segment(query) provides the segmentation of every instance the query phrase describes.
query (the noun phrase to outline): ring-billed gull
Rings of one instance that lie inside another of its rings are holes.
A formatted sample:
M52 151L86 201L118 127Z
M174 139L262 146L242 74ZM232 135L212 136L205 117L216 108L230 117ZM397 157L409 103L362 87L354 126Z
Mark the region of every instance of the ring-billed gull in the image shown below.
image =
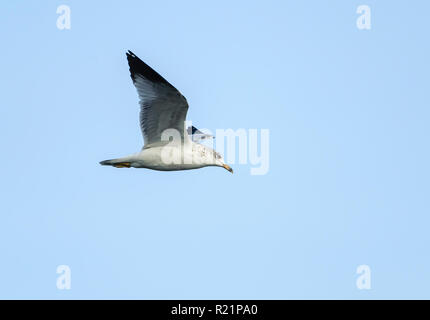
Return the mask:
M137 90L140 101L140 124L144 140L144 146L140 152L120 158L100 162L101 165L108 165L120 168L143 168L166 171L197 169L208 166L220 166L233 173L232 168L225 163L221 155L212 149L196 142L203 139L210 137L194 127L185 130L185 122L188 106L186 98L174 87L160 75L129 50L126 54L130 70L131 77ZM189 134L201 137L190 139Z

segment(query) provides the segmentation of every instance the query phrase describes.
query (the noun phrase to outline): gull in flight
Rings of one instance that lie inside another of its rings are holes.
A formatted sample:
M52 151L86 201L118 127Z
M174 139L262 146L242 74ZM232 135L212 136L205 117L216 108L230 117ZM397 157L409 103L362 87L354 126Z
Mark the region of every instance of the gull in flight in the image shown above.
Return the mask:
M144 146L140 152L120 158L100 162L101 165L109 165L118 168L144 168L163 171L170 171L196 169L208 166L220 166L233 173L232 168L225 163L221 155L214 150L197 142L212 137L193 127L185 128L185 122L188 106L186 98L166 80L129 50L126 54L130 70L131 77L137 90L140 102L140 124L144 140Z

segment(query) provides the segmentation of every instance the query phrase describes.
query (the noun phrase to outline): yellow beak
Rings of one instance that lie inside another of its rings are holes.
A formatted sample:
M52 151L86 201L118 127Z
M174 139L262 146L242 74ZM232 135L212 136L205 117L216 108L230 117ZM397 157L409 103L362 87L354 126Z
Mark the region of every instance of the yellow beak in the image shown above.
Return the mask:
M223 164L223 168L224 168L230 172L233 173L233 169L229 166L227 164Z

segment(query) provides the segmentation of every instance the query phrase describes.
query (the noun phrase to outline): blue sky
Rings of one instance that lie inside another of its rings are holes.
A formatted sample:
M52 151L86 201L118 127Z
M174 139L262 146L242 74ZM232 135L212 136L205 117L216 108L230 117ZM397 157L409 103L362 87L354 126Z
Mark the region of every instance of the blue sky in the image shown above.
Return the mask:
M429 242L429 89L429 4L422 1L218 1L214 3L195 1L118 1L10 1L1 3L0 34L2 41L0 113L2 123L0 130L3 163L0 167L0 298L81 299L98 298L167 299L326 299L429 298L430 273ZM188 116L198 128L270 129L270 171L263 176L250 175L250 165L234 165L235 175L219 168L172 172L100 167L98 161L137 152L143 144L138 123L137 96L129 75L125 51L131 49L185 94L190 105ZM371 30L356 29L356 8L363 4L371 6ZM358 290L356 268L364 263L371 268L372 290ZM57 265L71 266L72 290L57 290ZM63 3L71 8L71 30L58 30L56 8Z

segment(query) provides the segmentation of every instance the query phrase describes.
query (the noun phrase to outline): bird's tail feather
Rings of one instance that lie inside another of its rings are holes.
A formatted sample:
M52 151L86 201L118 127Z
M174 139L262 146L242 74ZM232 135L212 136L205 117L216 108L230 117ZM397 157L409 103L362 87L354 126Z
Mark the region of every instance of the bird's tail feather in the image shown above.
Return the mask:
M113 165L114 161L115 160L103 160L105 161L101 161L100 164L101 165Z
M105 160L100 162L101 165L108 165L113 166L117 168L130 168L130 162L126 162L120 159L112 159L110 160Z

